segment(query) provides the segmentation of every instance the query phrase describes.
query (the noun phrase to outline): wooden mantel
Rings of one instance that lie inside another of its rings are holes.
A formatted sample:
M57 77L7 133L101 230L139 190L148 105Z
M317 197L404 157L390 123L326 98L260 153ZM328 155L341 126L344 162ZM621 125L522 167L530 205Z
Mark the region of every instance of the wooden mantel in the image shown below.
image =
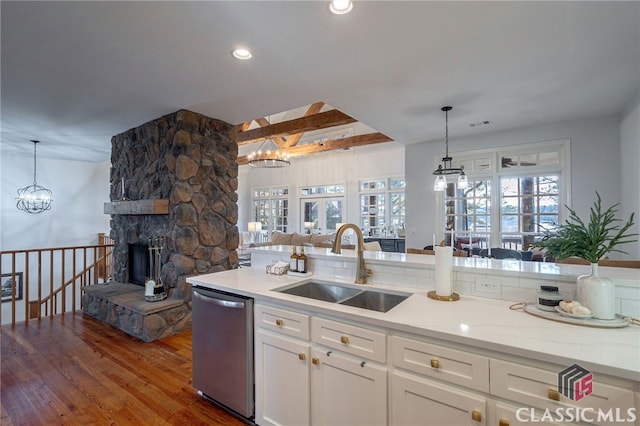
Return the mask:
M156 215L169 214L169 199L150 199L148 200L124 201L120 201L104 202L104 214L117 215Z

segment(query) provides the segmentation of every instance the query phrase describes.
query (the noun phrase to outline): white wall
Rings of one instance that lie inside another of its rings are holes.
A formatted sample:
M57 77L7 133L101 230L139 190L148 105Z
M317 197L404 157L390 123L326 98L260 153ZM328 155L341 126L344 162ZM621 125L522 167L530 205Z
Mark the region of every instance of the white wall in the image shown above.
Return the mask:
M391 176L404 176L405 166L405 147L395 142L391 142L337 152L292 159L290 167L279 169L259 169L242 166L239 174L239 221L238 226L240 231L247 231L247 223L251 220L251 196L249 192L251 188L276 185L289 187L292 202L290 206L289 219L292 231L302 232L299 228L300 220L300 207L297 197L300 187L308 185L337 184L343 183L347 184L346 216L346 222L359 223L358 179ZM243 195L240 190L247 192ZM246 175L243 169L247 169Z
M640 234L640 179L639 175L640 163L640 92L624 111L620 127L620 143L621 147L620 152L621 158L620 162L621 182L621 218L627 219L631 213L635 211L635 232ZM625 245L622 249L629 254L629 258L636 259L640 259L640 237L638 237L638 241L632 244Z
M606 207L621 201L620 142L620 116L608 117L550 124L456 139L449 138L450 152L455 160L455 153L470 150L526 144L532 142L565 139L571 139L571 168L572 172L570 201L572 206L581 217L586 215L595 198L595 191L599 192ZM444 149L443 140L407 146L405 153L407 188L407 247L422 247L430 243L432 234L436 232L436 220L435 195L432 189L434 162L434 158L440 158ZM624 171L626 178L636 183L640 181L638 168L629 168ZM450 126L450 135L455 133L455 127Z
M0 247L1 251L41 248L63 247L96 244L98 232L109 233L109 224L110 216L103 214L103 203L109 199L109 180L110 162L84 162L46 159L38 156L37 163L37 183L51 190L53 199L51 210L37 214L30 214L17 209L15 200L17 189L31 184L33 180L33 157L15 154L3 149L0 152L0 188L1 192L0 205ZM48 255L43 260L43 267L40 277L44 283L61 281L61 271L57 262L53 275L49 276ZM38 289L34 281L39 276L37 265L32 256L30 266L29 300L37 300ZM5 324L11 321L11 303L2 303L1 322ZM16 303L16 321L25 321L25 298ZM2 258L2 273L11 273L11 257L7 255ZM16 257L16 272L25 272L24 256ZM69 257L65 270L65 278L73 275L71 259ZM82 263L82 252L79 251L77 260ZM43 295L48 294L48 287L44 286ZM23 280L23 292L28 288Z
M53 200L51 210L38 214L30 214L17 209L15 200L17 189L31 184L33 180L33 157L16 155L3 149L0 153L1 174L0 185L1 190L0 207L0 250L8 250L83 245L97 243L97 232L109 232L109 216L103 213L103 203L109 200L109 180L110 162L84 162L46 159L39 156L37 160L37 183L53 191Z

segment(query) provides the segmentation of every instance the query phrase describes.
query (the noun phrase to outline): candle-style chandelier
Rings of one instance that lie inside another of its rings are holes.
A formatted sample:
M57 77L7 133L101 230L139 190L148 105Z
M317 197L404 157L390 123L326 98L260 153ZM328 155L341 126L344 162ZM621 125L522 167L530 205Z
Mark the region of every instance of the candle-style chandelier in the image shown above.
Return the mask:
M457 181L457 189L466 189L468 186L468 180L463 166L457 168L452 166L452 162L453 158L449 156L448 151L448 112L454 108L450 106L443 106L440 111L445 112L445 157L442 158L442 163L438 165L438 167L433 173L436 177L434 181L434 191L443 191L446 189L447 185L446 175L459 175Z
M280 150L280 149L272 139L266 139L260 146L257 151L255 151L248 155L247 161L250 166L260 168L278 168L290 166L290 156L285 152ZM270 118L266 121L270 126Z
M280 151L273 140L269 139L262 143L257 151L255 151L248 155L248 164L253 167L270 168L286 167L290 165L290 159L289 155L282 151Z
M31 140L34 145L34 176L32 184L17 190L17 208L28 213L37 214L48 210L51 208L52 196L52 192L48 189L37 184L36 175L36 150L37 144L41 142L36 140Z

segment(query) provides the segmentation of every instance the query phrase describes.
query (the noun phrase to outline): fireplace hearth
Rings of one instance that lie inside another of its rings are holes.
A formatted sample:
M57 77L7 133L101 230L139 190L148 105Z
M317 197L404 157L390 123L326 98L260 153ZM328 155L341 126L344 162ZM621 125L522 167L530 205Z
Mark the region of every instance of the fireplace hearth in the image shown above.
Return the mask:
M113 284L117 284L126 296L114 296L108 290L83 293L83 302L87 312L140 338L139 328L148 323L157 329L146 333L142 340L161 338L190 328L191 285L186 282L186 277L238 268L237 189L238 185L237 144L229 135L232 128L230 124L184 110L180 110L112 137L110 204L104 213L111 214L111 238L115 243L113 251ZM144 298L146 280L157 276L163 284L168 297L161 302L146 302ZM149 250L146 241L153 237L162 240L161 267L150 276ZM137 203L160 201L168 203L168 209L145 209ZM176 303L186 309L185 318L182 310L158 311L162 306ZM114 209L112 205L122 203L122 183L125 181L127 204ZM139 297L151 307L137 304Z

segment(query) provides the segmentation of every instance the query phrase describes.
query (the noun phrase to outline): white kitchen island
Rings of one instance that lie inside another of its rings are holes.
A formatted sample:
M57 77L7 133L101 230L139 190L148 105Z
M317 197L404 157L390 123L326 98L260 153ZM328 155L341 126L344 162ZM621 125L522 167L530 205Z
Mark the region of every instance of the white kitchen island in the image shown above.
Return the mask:
M433 257L392 253L367 253L367 267L373 268L374 283L366 287L413 293L386 314L282 293L273 290L307 280L300 277L267 275L263 263L288 258L289 250L273 247L252 252L252 267L189 278L191 284L253 297L256 302L256 423L261 424L459 424L523 424L526 416L542 417L551 410L561 410L551 419L561 424L570 414L597 424L614 424L616 420L637 422L635 409L640 403L640 327L634 325L613 329L591 328L550 321L508 308L522 298L503 300L505 287L520 289L522 295L535 294L535 286L553 281L564 284L566 292L581 269L573 266L560 271L557 265L519 262L525 266L495 260L469 259L454 261L455 291L469 282L469 293L474 293L473 281L465 276L499 278L502 297L476 297L462 292L460 301L440 302L425 297L432 288ZM352 283L349 264L355 260L355 253L345 250L341 256L332 255L323 249L308 250L313 279L342 283ZM558 373L574 363L593 375L593 393L577 401L558 393ZM623 271L613 268L616 281L625 287L622 300L634 300L634 291L640 291L633 270Z

